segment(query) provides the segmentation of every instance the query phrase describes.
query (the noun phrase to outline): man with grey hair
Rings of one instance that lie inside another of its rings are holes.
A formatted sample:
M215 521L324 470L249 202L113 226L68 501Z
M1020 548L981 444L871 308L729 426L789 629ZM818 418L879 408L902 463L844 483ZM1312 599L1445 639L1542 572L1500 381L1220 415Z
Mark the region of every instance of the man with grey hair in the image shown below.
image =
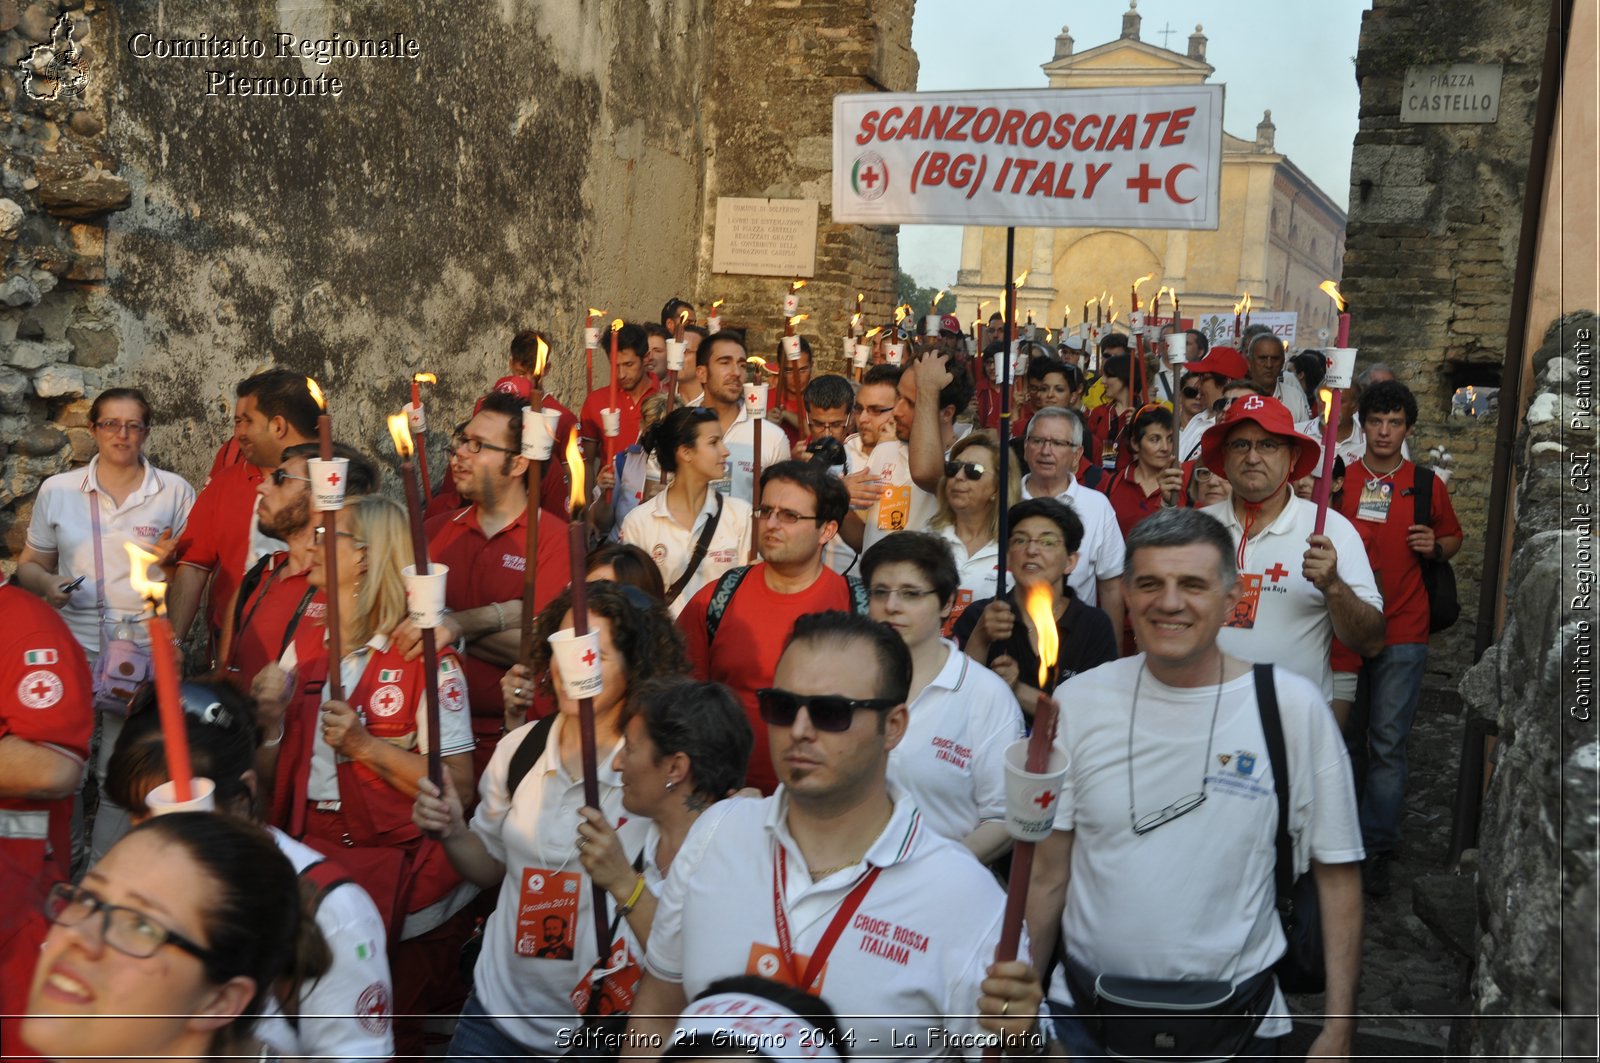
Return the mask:
M1075 477L1087 433L1083 419L1075 412L1062 407L1045 407L1032 416L1026 430L1024 453L1028 471L1021 481L1021 499L1054 497L1074 510L1085 530L1077 564L1068 575L1068 585L1085 604L1101 608L1110 618L1113 631L1120 632L1123 626L1122 586L1120 580L1123 573L1123 541L1115 513L1106 495L1080 486Z
M1026 916L1036 959L1050 957L1049 942L1059 937L1066 961L1049 992L1058 1038L1072 1056L1138 1058L1152 1046L1119 1042L1129 1023L1099 1024L1106 975L1190 988L1211 982L1236 1022L1161 1025L1173 1012L1149 1012L1147 1022L1177 1039L1160 1056L1278 1056L1276 1041L1290 1031L1290 1016L1272 969L1286 948L1275 899L1279 799L1275 781L1288 778L1288 829L1297 868L1310 866L1320 904L1326 986L1324 1025L1307 1058L1348 1057L1352 1046L1362 927L1359 863L1363 855L1348 756L1333 717L1315 684L1300 676L1231 656L1216 641L1241 598L1232 539L1220 522L1198 510L1164 509L1140 522L1128 536L1123 592L1141 653L1072 677L1055 694L1074 714L1055 742L1069 760L1051 835L1037 849ZM1269 750L1269 720L1278 720L1286 763Z
M1246 355L1250 370L1250 380L1265 392L1283 402L1296 424L1311 418L1310 405L1303 387L1292 373L1284 373L1286 360L1285 347L1281 339L1269 332L1263 332L1249 338Z

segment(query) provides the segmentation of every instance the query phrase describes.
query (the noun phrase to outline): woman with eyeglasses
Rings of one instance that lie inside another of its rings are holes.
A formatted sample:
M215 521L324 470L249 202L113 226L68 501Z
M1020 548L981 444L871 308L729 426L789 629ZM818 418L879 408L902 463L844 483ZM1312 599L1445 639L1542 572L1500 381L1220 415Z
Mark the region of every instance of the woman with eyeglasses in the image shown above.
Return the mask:
M1031 719L1038 697L1038 634L1024 607L1028 590L1042 584L1051 588L1060 652L1047 692L1069 677L1118 658L1118 644L1110 619L1102 609L1080 602L1066 581L1076 564L1084 533L1082 524L1073 509L1055 498L1033 498L1012 506L1008 514L1008 569L1017 581L1007 596L973 603L963 614L954 634L968 656L985 664L1011 685L1024 712Z
M398 504L380 496L363 496L335 513L338 586L329 587L323 549L313 552L308 584L338 600L343 701L332 700L327 681L331 667L325 641L326 623L302 623L277 667L264 668L254 684L263 739L258 771L262 780L272 779L270 822L313 848L336 857L374 899L396 944L393 954L395 1015L405 1017L449 1011L465 997L453 957L471 930L471 913L464 910L476 891L462 884L437 840L425 836L411 823L411 802L428 770L424 657L406 660L390 636L408 614L402 568L412 563L413 551L406 514ZM440 708L440 748L444 771L462 793L470 791L474 742L464 672L453 649L440 647L436 677ZM399 1018L395 1024L397 1054L421 1056L425 1040L420 1018Z
M450 1058L560 1056L559 1036L580 1023L570 994L598 961L590 884L581 858L584 788L578 701L565 686L549 637L573 626L570 592L564 592L540 613L534 630L533 673L552 688L558 713L514 730L501 741L479 782L477 807L468 820L463 804L471 792L450 778L442 794L424 779L411 811L415 826L439 837L452 864L472 885L498 891L498 902L485 927L469 997L450 1046ZM644 849L651 821L623 809L623 781L613 765L623 746L623 708L633 690L650 679L688 672L681 636L663 606L634 588L596 582L588 585L588 621L599 642L600 691L592 697L601 816L613 825L630 862ZM502 682L508 706L531 699L527 673L518 665ZM610 940L632 933L619 925ZM625 944L637 956L643 953L630 938Z
M666 589L666 602L674 618L700 588L746 560L750 551L751 505L715 489L714 483L726 475L729 454L717 415L707 407L678 407L645 435L641 444L651 453L670 482L667 488L629 513L621 528L620 541L645 549L659 566Z
M393 1037L388 1015L374 1015L373 1002L391 1003L393 997L383 921L372 899L339 864L273 827L268 829L274 843L295 868L305 926L317 928L328 947L320 977L300 979L292 992L278 994L268 1005L258 1026L258 1037L282 1057L383 1060L393 1056ZM256 754L258 734L253 721L254 705L227 684L185 683L181 690L193 775L212 780L216 813L258 824ZM153 691L147 688L117 743L108 772L107 790L138 824L152 817L147 796L170 778L162 730Z
M316 977L325 966L326 946L314 929L304 929L294 869L263 830L229 816L189 811L156 818L131 831L88 871L81 883L55 886L45 911L53 925L38 958L21 1035L33 1053L52 1061L88 1057L110 1060L265 1058L267 1054L253 1035L254 1023L282 978L287 976ZM6 1045L7 1052L22 1054L20 1046Z
M1024 734L1022 715L1006 681L961 652L960 646L942 637L944 621L955 601L958 571L946 542L922 532L904 532L878 541L862 557L862 577L868 588L871 618L887 623L902 638L912 658L912 677L907 697L908 721L906 734L889 755L889 777L907 790L935 832L965 845L982 862L994 861L1011 846L1005 825L1005 748Z
M1232 492L1231 485L1225 477L1196 462L1186 463L1186 495L1191 506L1195 508L1202 508L1231 498Z
M975 431L953 444L938 491L938 509L929 529L949 543L958 570L959 584L943 633L949 636L964 609L975 600L995 597L999 551L999 494L997 434L990 431ZM1007 498L1020 497L1019 463L1009 463Z
M176 474L154 467L143 455L153 412L143 393L133 388L112 388L98 394L88 412L97 452L86 467L48 477L39 488L20 560L12 581L46 600L58 610L87 656L95 688L96 734L91 746L96 778L103 784L106 762L127 711L127 697L150 672L147 625L136 622L147 606L130 581L131 563L126 544L137 543L164 560L187 521L196 496L190 485ZM111 802L102 802L94 818L92 852L103 854L128 825L126 815ZM82 846L81 828L77 829L73 848Z

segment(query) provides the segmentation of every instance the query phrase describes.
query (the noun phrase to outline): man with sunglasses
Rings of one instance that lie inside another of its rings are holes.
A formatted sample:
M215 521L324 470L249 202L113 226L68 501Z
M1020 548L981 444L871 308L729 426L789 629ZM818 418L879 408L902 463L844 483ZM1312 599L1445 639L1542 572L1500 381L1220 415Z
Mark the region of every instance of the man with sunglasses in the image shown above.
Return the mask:
M445 598L447 611L436 637L441 645L464 640L462 659L475 738L474 778L481 774L506 724L500 677L518 660L526 552L528 460L519 453L524 405L516 396L493 391L482 399L472 419L455 434L449 465L450 482L469 505L456 512L435 517L426 524L430 560L448 566ZM535 609L541 608L567 585L566 521L540 507ZM395 645L409 661L421 652L420 633L407 618L394 633Z
M1276 899L1278 777L1288 778L1289 832L1298 867L1310 866L1320 904L1327 988L1324 1026L1307 1058L1347 1057L1352 1045L1362 926L1359 866L1362 849L1347 752L1326 702L1312 682L1278 667L1258 675L1249 662L1227 653L1217 639L1242 593L1232 539L1215 519L1195 510L1167 509L1136 525L1128 539L1125 597L1142 652L1072 678L1056 694L1072 715L1055 740L1070 761L1051 835L1037 850L1028 903L1028 924L1040 958L1051 953L1042 943L1061 940L1067 962L1050 987L1058 1037L1075 1057L1094 1058L1121 1048L1096 1021L1100 975L1166 983L1220 982L1234 1029L1201 1038L1176 1025L1177 1035L1195 1037L1160 1054L1201 1058L1277 1056L1277 1040L1290 1031L1290 1016L1271 969L1286 948ZM1266 710L1280 720L1287 765L1269 753L1260 694L1269 692ZM1160 987L1140 983L1132 991L1149 994Z
M1193 461L1198 457L1201 437L1216 421L1215 407L1228 383L1249 376L1249 366L1241 354L1232 347L1221 346L1210 349L1204 357L1186 364L1186 372L1192 376L1192 385L1198 396L1189 396L1186 389L1184 397L1197 397L1203 401L1202 409L1184 426L1178 442L1178 457L1181 462Z
M883 623L830 611L798 620L768 686L759 692L760 716L782 788L770 799L722 801L704 813L672 865L659 901L623 1054L656 1057L687 1002L716 978L746 973L776 980L829 1000L853 1034L854 1054L914 1058L979 1054L985 1029L1005 1035L1011 1052L1035 1052L1043 1047L1036 1028L1041 992L1028 963L993 964L1005 897L996 882L960 845L930 830L909 794L888 779L889 756L907 734L912 662L904 641Z
M727 684L741 701L756 735L747 782L769 794L777 784L757 710L756 690L769 685L791 627L805 614L833 610L866 611L865 593L857 579L841 575L823 564L823 548L835 535L848 507L849 494L842 482L815 463L785 460L762 470L760 505L755 511L761 563L732 569L694 594L677 618L695 678Z
M227 629L219 655L223 680L247 696L260 669L280 659L302 620L320 621L325 616L325 602L314 598L307 579L316 545L319 516L311 510L311 483L308 461L319 456L319 444L307 443L285 448L280 465L265 477L257 489L257 520L263 533L284 542L288 548L262 557L245 575L229 607ZM346 498L370 494L380 485L380 469L368 456L342 442L333 444L334 457L347 459Z

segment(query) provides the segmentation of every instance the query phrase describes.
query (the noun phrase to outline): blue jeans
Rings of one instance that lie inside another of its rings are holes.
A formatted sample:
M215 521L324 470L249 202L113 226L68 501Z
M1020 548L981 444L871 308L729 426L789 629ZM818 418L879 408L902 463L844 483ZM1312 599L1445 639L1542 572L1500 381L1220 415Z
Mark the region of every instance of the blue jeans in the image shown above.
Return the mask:
M466 1002L449 1046L447 1058L451 1060L469 1060L481 1063L485 1061L542 1059L505 1033L488 1015L474 993Z
M1076 1006L1051 998L1048 1005L1055 1037L1073 1060L1108 1059L1104 1048ZM1233 1058L1278 1059L1282 1038L1278 1037L1267 1038L1255 1037L1247 1042L1243 1051Z
M1429 648L1426 643L1388 645L1379 655L1367 661L1370 690L1367 731L1367 766L1359 804L1363 843L1369 855L1392 853L1398 846L1408 778L1407 741L1416 714Z

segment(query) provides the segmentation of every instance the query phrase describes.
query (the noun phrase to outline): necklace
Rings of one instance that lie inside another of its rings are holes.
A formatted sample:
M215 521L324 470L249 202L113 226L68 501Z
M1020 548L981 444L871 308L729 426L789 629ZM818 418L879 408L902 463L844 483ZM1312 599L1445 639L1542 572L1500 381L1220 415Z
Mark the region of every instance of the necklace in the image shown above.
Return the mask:
M857 857L835 866L813 869L808 866L808 872L813 882L819 881L828 876L861 863L865 858L867 852L892 819L894 811L894 807L891 801L888 815L873 833L872 838Z

